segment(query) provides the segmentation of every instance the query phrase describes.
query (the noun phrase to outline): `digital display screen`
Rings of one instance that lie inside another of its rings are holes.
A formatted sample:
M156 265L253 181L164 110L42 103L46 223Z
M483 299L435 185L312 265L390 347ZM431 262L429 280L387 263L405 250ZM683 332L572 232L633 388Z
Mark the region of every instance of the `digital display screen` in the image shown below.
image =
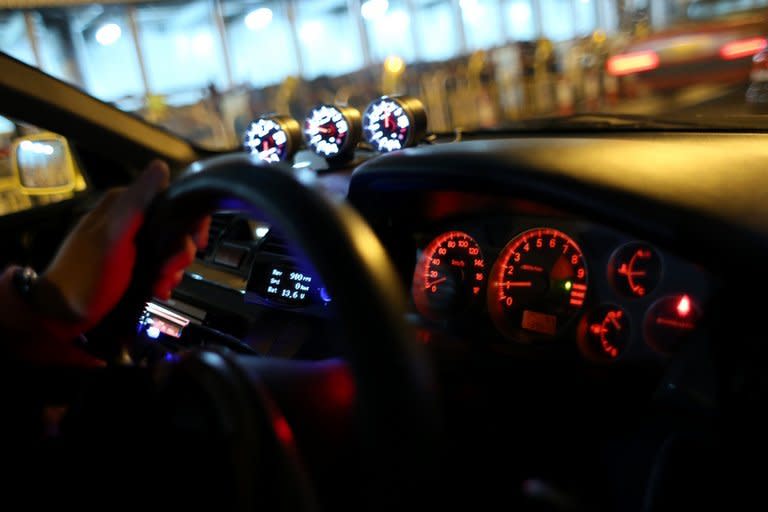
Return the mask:
M264 289L264 296L272 300L286 304L303 305L309 302L311 298L313 279L314 278L310 275L285 266L273 266L268 268L267 278Z
M280 308L300 308L305 313L321 315L325 315L332 299L318 275L293 259L284 258L258 261L253 264L245 293L245 302Z
M531 331L553 336L557 333L557 317L555 316L529 310L524 310L522 317L522 328Z
M191 320L175 312L165 308L157 304L151 302L146 304L144 312L139 323L140 327L148 337L155 339L162 334L176 338L180 338L184 328L189 324Z
M252 268L246 292L246 301L267 305L287 307L300 307L309 310L321 311L331 302L331 298L318 276L291 260L273 261L256 263Z

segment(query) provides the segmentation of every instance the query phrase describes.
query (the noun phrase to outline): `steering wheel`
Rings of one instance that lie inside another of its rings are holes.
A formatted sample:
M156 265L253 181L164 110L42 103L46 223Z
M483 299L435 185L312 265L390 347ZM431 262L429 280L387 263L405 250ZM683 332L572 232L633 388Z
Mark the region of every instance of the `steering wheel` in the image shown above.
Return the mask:
M248 155L228 155L197 162L154 203L137 238L137 262L131 286L110 320L135 333L137 313L151 296L152 283L172 248L167 245L177 231L188 229L198 219L219 209L241 209L277 227L308 259L332 295L345 361L297 362L200 350L184 354L157 374L157 385L165 421L196 443L214 438L226 440L208 460L216 460L229 470L226 487L232 498L225 501L235 510L272 509L313 510L324 493L313 484L322 479L308 471L302 455L302 436L294 433L312 431L313 424L294 425L288 420L302 417L302 409L320 408L320 416L352 413L354 433L344 435L350 456L347 478L352 477L358 492L346 489L347 498L364 499L356 508L381 509L427 503L430 485L434 478L439 426L432 376L423 352L405 321L404 291L382 245L364 220L346 203L328 197L304 184L292 168L265 165ZM349 398L339 411L338 390Z

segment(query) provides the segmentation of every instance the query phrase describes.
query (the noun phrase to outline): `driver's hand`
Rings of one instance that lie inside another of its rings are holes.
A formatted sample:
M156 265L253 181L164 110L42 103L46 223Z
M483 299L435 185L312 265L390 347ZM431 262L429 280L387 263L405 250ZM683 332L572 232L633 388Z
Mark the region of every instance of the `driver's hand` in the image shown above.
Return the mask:
M169 185L169 169L164 162L156 160L151 163L130 187L109 190L96 208L83 217L63 243L53 261L40 278L59 292L64 303L75 317L80 331L88 330L100 322L116 305L128 288L136 258L134 239L143 222L145 210L155 196ZM195 230L177 241L180 250L165 263L154 290L155 295L162 299L170 298L171 290L181 281L184 270L194 259L197 249L205 247L207 243L210 216L200 220Z

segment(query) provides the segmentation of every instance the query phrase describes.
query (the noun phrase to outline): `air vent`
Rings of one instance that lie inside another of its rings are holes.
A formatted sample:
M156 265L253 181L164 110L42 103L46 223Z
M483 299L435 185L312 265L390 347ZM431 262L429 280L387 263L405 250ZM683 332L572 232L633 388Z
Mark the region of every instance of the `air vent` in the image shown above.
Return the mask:
M211 222L209 230L207 247L202 251L198 251L197 258L204 259L211 255L232 221L234 214L228 213L214 213L211 218Z
M265 237L259 249L263 253L269 253L281 255L289 255L289 245L283 237L272 229Z

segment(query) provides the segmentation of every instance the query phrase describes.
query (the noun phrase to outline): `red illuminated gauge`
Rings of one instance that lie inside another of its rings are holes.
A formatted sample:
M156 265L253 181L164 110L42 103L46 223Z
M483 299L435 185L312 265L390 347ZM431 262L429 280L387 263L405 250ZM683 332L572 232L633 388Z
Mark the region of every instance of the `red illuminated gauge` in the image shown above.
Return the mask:
M610 304L603 304L593 310L580 321L578 332L578 338L579 348L586 357L597 362L609 362L619 358L629 344L631 330L627 312L621 307Z
M652 292L660 281L662 266L660 256L654 248L642 242L631 242L620 247L611 258L608 271L609 279L617 291L626 297L643 297Z
M301 131L298 122L289 116L279 115L263 116L251 122L245 132L244 141L244 149L250 154L265 162L274 163L290 159L299 147L301 143Z
M482 253L477 242L468 234L458 231L452 231L440 235L429 243L420 256L415 268L412 287L412 293L417 310L425 317L435 320L443 319L449 314L464 310L482 298L484 290L485 276L485 264Z
M521 233L507 244L491 270L488 292L488 305L494 324L508 338L522 342L529 342L537 339L554 337L576 316L583 306L587 291L587 267L581 249L567 234L552 228L536 228Z
M351 155L360 137L360 128L361 124L359 111L351 107L346 107L323 104L313 108L305 120L304 127L304 136L309 148L317 154L328 159L337 159L347 157Z
M663 297L654 303L646 313L644 321L644 335L646 343L652 348L659 352L667 354L675 352L691 333L695 330L701 317L700 310L697 303L688 294L678 294Z
M386 153L402 149L417 144L424 136L426 132L426 115L423 105L418 99L408 96L399 96L391 97L385 96L371 102L363 114L363 129L366 140L377 152Z

